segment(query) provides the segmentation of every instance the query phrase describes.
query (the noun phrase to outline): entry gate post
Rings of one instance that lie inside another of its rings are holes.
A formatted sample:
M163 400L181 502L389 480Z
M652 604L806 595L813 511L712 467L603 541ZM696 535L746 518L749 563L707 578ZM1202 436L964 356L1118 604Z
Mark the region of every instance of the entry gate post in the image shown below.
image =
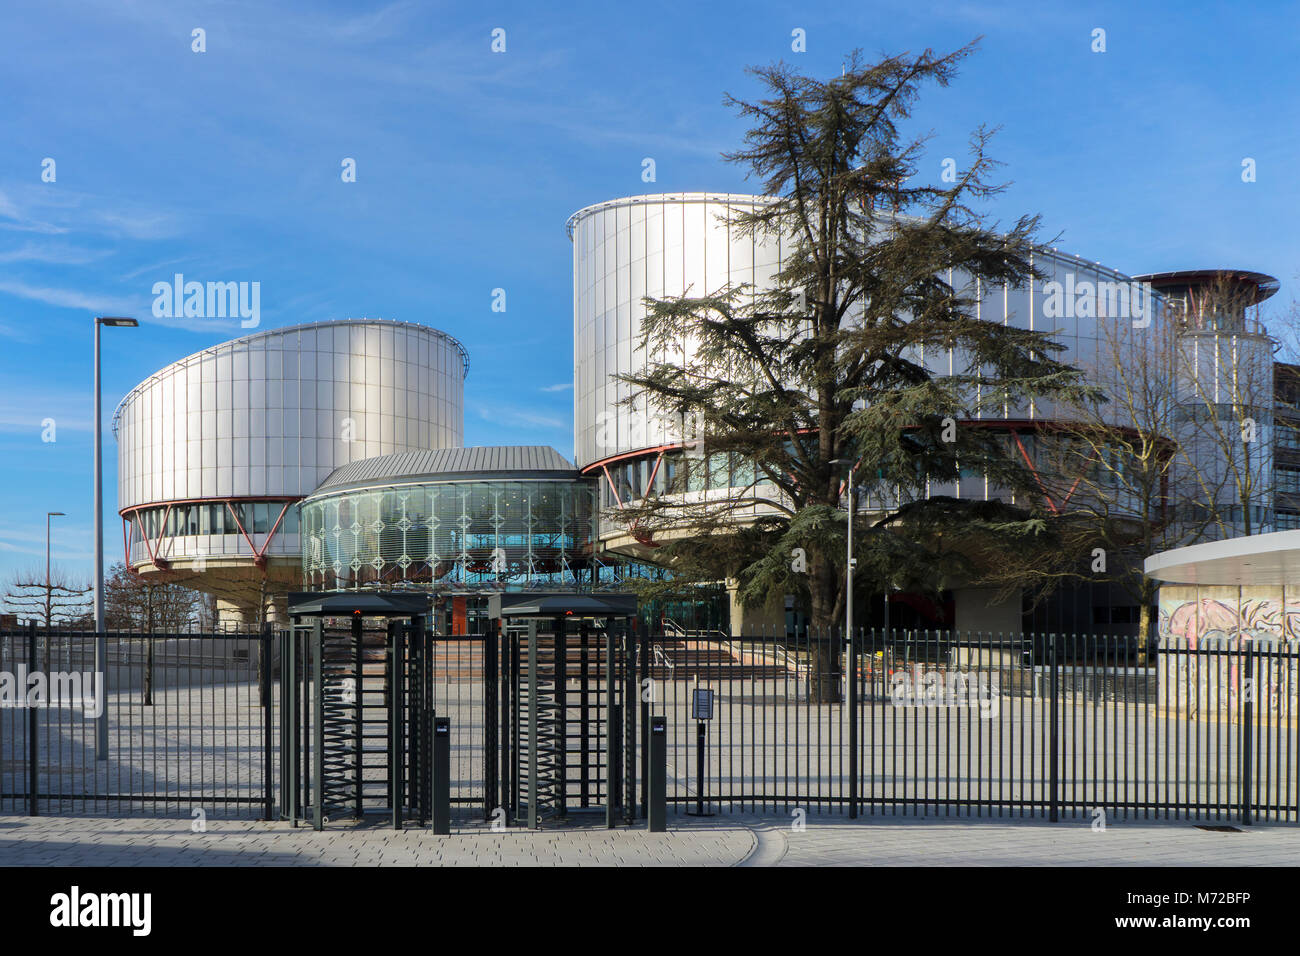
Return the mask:
M633 617L625 618L625 629L630 657L629 670L630 692L627 713L629 724L627 735L629 767L636 767L636 760L632 759L636 746L636 718L637 710L633 705L634 701L640 700L641 741L640 782L642 816L647 813L646 791L649 759L650 703L644 691L644 683L648 669L646 659L650 649L648 635L639 635ZM637 797L637 774L633 773L629 785L629 822L635 817Z
M614 829L617 806L621 803L621 778L623 773L621 755L621 706L616 702L617 696L616 664L618 660L615 632L612 622L607 622L605 638L606 722L605 732L606 754L606 829Z
M528 829L536 829L538 825L538 778L539 764L537 756L538 738L538 722L540 718L538 713L537 646L537 621L530 618L528 626L528 660L529 714L528 743Z
M554 620L554 660L556 707L555 712L555 726L557 778L555 784L556 815L562 819L567 815L567 729L568 725L567 708L567 661L566 618L558 615Z
M356 743L356 758L354 770L353 795L356 818L360 821L363 817L364 727L363 723L364 705L364 677L363 620L360 615L353 615L351 623L351 631L354 644L355 693L356 707L354 717L354 736Z
M500 619L491 619L484 639L483 660L484 702L484 802L483 811L485 820L491 819L493 809L492 804L497 794L499 783L497 758L499 745L498 724L499 691L498 661L500 630Z
M650 718L649 733L649 778L647 782L647 823L649 832L666 832L666 717L662 715L655 715Z
M432 833L440 835L450 834L450 722L448 717L435 717L433 731L432 779L433 785L432 810Z
M264 758L263 762L264 820L269 821L274 818L273 744L274 736L274 710L271 673L273 656L272 652L273 630L268 621L263 627L261 645L261 672L260 688L263 711L263 744Z
M29 816L39 816L39 807L38 786L39 782L38 767L39 750L38 741L38 707L27 706L27 737ZM28 627L27 654L28 670L34 670L37 666L37 626L35 620L30 620ZM50 640L47 628L46 641ZM101 705L105 702L96 702Z
M289 820L292 826L297 827L302 812L299 773L302 741L299 720L299 652L302 630L299 617L293 617L289 631L282 634L280 676L281 702L280 743L280 791L281 817Z
M403 824L403 799L405 790L403 750L405 743L403 730L404 710L404 657L402 650L405 628L398 622L390 622L387 629L388 685L388 735L389 789L392 829L401 829Z
M312 646L312 706L314 739L313 744L313 818L314 828L318 831L323 830L324 818L324 732L323 709L323 622L318 618L313 621Z

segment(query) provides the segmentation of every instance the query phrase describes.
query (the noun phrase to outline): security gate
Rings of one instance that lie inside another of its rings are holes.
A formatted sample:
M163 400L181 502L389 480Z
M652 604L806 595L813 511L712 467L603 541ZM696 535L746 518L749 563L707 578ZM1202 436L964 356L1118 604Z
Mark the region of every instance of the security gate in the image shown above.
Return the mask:
M637 661L634 621L635 599L629 595L503 595L492 598L493 646L501 638L499 697L488 705L495 720L489 745L497 743L501 805L509 822L534 828L549 820L563 820L574 814L603 811L605 825L612 828L618 819L634 820L636 791Z
M281 691L284 718L281 725L281 817L294 823L308 822L319 830L329 821L384 813L398 829L407 818L423 825L433 817L436 803L481 805L485 819L532 827L586 813L601 813L606 826L634 820L637 810L637 731L649 709L638 693L640 668L632 595L500 594L491 598L491 630L484 636L437 637L427 629L427 597L362 591L351 594L291 595L290 612L295 624L285 638ZM435 720L442 723L446 770L434 768Z
M282 672L281 775L282 817L294 823L309 821L319 830L332 819L382 813L399 829L408 815L424 825L432 814L432 743L434 712L432 639L425 627L427 600L397 595L295 595L290 609L295 624L286 637ZM345 611L349 626L326 625ZM364 626L377 617L386 620L383 629Z

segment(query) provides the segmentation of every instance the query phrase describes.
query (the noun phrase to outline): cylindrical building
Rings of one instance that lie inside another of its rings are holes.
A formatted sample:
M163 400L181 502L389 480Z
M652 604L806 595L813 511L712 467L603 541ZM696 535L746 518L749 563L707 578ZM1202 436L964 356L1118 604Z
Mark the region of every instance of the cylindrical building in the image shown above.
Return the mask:
M782 265L782 239L744 236L726 220L766 203L764 196L692 193L630 197L590 206L575 213L567 223L574 253L575 442L577 466L585 473L601 475L604 509L638 498L651 484L662 493L674 471L673 458L680 454L690 426L660 421L652 409L620 405L632 390L615 376L641 371L646 360L638 346L646 296L657 298L713 293L728 285L750 284L761 290L771 288ZM1090 367L1105 364L1098 318L1140 323L1152 305L1137 282L1119 272L1055 250L1042 250L1033 258L1044 279L1026 288L995 287L968 291L977 299L979 317L1031 329L1050 331L1066 348L1060 359ZM1055 409L1042 405L1003 408L1000 417L1030 451L1038 425L1055 417ZM600 535L609 547L636 552L639 542L618 522L603 522ZM931 489L932 494L985 497L997 491L973 476L959 483ZM918 357L936 372L962 367L961 357L948 350ZM747 485L751 472L723 479L723 468L709 467L710 488ZM691 361L691 342L683 342L674 360ZM970 280L953 274L945 277L956 289L966 289ZM1116 424L1126 424L1118 408Z
M735 492L754 482L752 465L724 456L710 456L708 468L688 468L689 484L674 483L683 455L690 453L690 425L660 422L652 409L621 404L632 390L616 376L642 371L647 361L638 346L647 297L699 296L747 283L762 291L772 288L783 263L784 237L748 237L728 222L736 213L762 207L769 199L751 195L689 193L628 197L582 208L567 221L574 254L575 462L582 472L599 478L602 512L628 505L652 489L662 495L672 487L686 495ZM1048 333L1066 348L1055 357L1083 369L1089 381L1104 386L1122 381L1130 364L1145 350L1144 362L1168 361L1172 357L1154 354L1166 338L1145 332L1166 321L1161 289L1109 268L1054 249L1039 249L1031 259L1041 278L1021 287L997 286L972 287L970 279L955 273L943 277L955 289L974 300L978 318ZM1071 414L1044 402L1007 407L983 415L982 426L1002 429L1028 461L1036 462L1058 424ZM598 532L604 548L653 560L654 544L633 523L601 518ZM1018 601L993 615L985 612L978 596L965 604L974 611L962 615L963 599L958 595L958 625L961 629L1015 631L1022 629ZM958 482L931 483L926 493L966 498L1005 497L981 473L963 474ZM914 357L938 374L965 371L963 356L950 350L937 350ZM1101 410L1102 424L1121 428L1138 426L1132 406L1116 400ZM683 340L670 359L690 364L692 343ZM867 512L881 506L864 486L858 506Z
M451 615L437 625L447 633L477 633L485 616L488 594L503 590L586 590L598 585L600 569L592 550L593 482L581 477L571 463L547 445L459 448L394 454L338 467L301 505L303 587L308 590L396 588L426 591L436 596L438 613Z
M459 446L463 440L463 382L469 366L465 350L454 338L438 330L413 323L362 319L311 323L258 333L211 347L165 367L132 390L119 405L113 421L119 447L119 511L124 521L125 561L139 573L158 574L216 595L247 618L255 616L264 591L276 598L299 583L301 572L297 502L340 465L385 454Z
M1259 320L1258 305L1279 290L1278 279L1258 272L1228 269L1205 269L1161 273L1138 277L1159 291L1177 328L1179 362L1174 384L1178 406L1179 442L1185 451L1174 474L1185 490L1183 497L1211 500L1214 508L1200 519L1207 522L1202 538L1225 538L1274 530L1274 341ZM1189 515L1189 524L1198 525L1197 515Z

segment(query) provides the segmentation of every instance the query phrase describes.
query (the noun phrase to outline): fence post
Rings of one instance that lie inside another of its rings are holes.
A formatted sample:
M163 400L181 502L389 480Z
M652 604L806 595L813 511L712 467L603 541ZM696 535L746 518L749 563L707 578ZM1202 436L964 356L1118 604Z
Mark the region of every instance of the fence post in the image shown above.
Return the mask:
M652 832L666 832L666 716L652 715L649 728L649 778L647 782L647 831Z
M437 835L450 835L450 720L446 717L434 717L432 748L432 832Z
M323 638L322 619L317 618L314 623L311 660L312 672L311 684L312 692L311 711L313 724L312 783L313 822L315 830L322 831L324 822L324 758L323 693Z
M264 723L263 727L264 775L264 820L271 821L274 817L273 762L274 719L273 714L273 699L271 679L272 659L271 647L272 637L271 625L268 621L263 627L261 646L261 663L262 677L260 683Z
M1054 633L1049 636L1049 656L1051 669L1049 683L1049 736L1050 740L1049 775L1050 807L1049 816L1050 822L1059 822L1058 751L1058 709L1059 671L1058 644Z
M28 776L29 816L39 816L38 795L38 757L39 751L37 735L38 725L38 712L36 707L26 706L28 721L28 739L27 754ZM29 670L36 665L37 631L35 619L28 622L27 658ZM21 692L25 693L25 688L20 688ZM50 638L47 631L47 643Z
M483 642L484 734L484 795L483 812L485 820L491 820L500 784L498 775L500 754L498 739L499 694L498 655L500 628L500 619L493 619L489 623ZM430 642L430 656L433 657L436 645L431 635Z
M1252 821L1251 806L1251 787L1253 736L1253 700L1255 692L1253 658L1253 643L1238 637L1239 647L1245 646L1245 657L1241 696L1243 708L1241 743L1240 793L1241 821L1243 825L1250 825Z
M848 705L849 727L849 818L856 818L858 814L859 786L858 703L858 632L851 628L848 638Z
M622 755L622 734L621 705L617 703L617 677L616 670L617 648L615 640L615 629L606 625L604 673L606 685L605 696L606 704L605 753L606 775L606 829L615 828L616 812L622 807L622 786L624 775L624 767Z

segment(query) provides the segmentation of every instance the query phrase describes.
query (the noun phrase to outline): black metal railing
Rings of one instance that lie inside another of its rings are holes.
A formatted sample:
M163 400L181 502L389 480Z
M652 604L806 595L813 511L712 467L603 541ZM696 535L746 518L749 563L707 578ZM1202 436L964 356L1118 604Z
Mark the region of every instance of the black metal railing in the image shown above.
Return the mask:
M1300 641L1237 636L1140 646L1130 638L1084 635L1005 635L900 630L852 635L683 633L638 634L628 643L608 728L566 739L565 788L577 808L609 799L629 815L644 816L648 728L652 714L666 722L668 804L680 811L992 816L1101 821L1141 818L1300 822ZM274 818L281 731L280 635L108 633L103 692L94 688L95 634L27 629L0 631L0 675L11 689L35 672L60 683L59 697L21 706L0 694L0 813L174 813L197 809L219 814ZM478 637L432 638L420 685L438 717L450 719L450 800L475 814L493 815L512 773L510 683L517 669L502 642ZM563 702L572 726L604 726L583 683L609 683L607 662L580 642L570 648ZM96 759L94 713L102 705L108 733L105 760ZM609 765L595 766L586 754L613 733Z
M1047 636L861 631L850 642L840 635L654 636L645 640L654 714L667 717L669 750L668 801L680 809L765 811L820 810L841 813L1041 816L1050 819L1200 818L1297 822L1300 818L1300 738L1296 711L1297 642L1237 639L1197 644L1183 639L1145 650L1131 638L1084 635ZM701 735L691 713L697 691L712 691L712 714ZM703 741L703 780L696 768Z
M260 634L95 632L30 628L0 630L0 674L9 681L0 691L0 812L56 815L89 813L166 815L203 810L203 815L273 817L276 750L275 634L268 630ZM102 670L96 668L96 643L101 635L105 646ZM97 731L102 723L105 746L97 747Z

